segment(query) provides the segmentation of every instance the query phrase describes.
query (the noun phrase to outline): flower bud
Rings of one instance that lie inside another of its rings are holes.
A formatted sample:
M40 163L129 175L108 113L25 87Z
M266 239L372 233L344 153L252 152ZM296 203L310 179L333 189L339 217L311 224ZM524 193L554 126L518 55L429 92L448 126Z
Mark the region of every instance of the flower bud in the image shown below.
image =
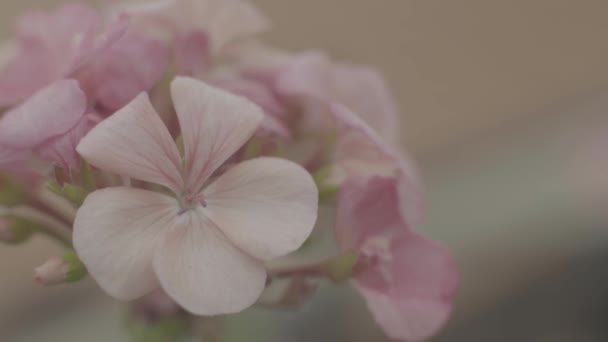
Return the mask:
M82 263L74 252L68 252L61 257L52 257L43 264L35 269L35 279L38 284L45 286L49 286L78 281L84 277L87 273L86 269Z

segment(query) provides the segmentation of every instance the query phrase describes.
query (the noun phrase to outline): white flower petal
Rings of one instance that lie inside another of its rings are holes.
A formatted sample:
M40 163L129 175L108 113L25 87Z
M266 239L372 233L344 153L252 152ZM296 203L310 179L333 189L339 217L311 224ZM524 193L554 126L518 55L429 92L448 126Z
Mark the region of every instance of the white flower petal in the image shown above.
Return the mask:
M183 77L177 77L171 84L172 96L180 124L185 148L187 187L195 192L200 190L207 178L251 137L263 119L263 114L260 108L251 102L243 98L213 87L195 79Z
M250 306L258 299L265 286L266 272L263 264L240 250L224 237L218 228L201 213L200 209L182 214L173 228L161 241L154 258L154 268L162 287L168 295L189 312L200 315L214 315L234 313L241 311Z
M157 238L170 227L179 210L175 199L155 192L123 187L98 190L89 195L78 212L75 220L73 241L75 249L91 275L103 289L113 297L123 300L131 300L146 294L159 286L152 268L153 253Z
M265 260L284 255L299 248L311 233L317 218L318 200L318 190L310 174L300 166L285 159L262 157L243 162L231 168L203 191L203 195L207 203L205 214L235 243L243 250L256 257Z
M181 162L178 150L166 127L152 106L147 95L143 92L129 104L99 124L84 137L77 147L77 151L90 163L98 168L124 176L163 185L178 193L182 190Z

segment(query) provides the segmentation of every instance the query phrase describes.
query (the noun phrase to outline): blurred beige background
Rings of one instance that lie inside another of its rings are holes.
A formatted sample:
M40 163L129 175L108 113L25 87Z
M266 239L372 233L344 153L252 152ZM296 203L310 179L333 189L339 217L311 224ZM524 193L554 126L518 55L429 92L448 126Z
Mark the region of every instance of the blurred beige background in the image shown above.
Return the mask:
M292 49L324 48L340 59L375 65L385 73L402 108L403 145L418 158L428 192L429 221L421 228L453 249L462 274L462 284L453 321L439 341L503 341L469 334L470 325L483 332L483 324L475 324L533 284L541 284L555 274L567 273L579 256L591 251L608 249L607 221L595 194L589 194L589 184L576 179L587 172L572 165L577 150L598 127L608 127L608 43L608 2L604 0L330 0L287 1L257 0L258 5L271 17L276 27L267 39ZM4 330L17 341L38 341L54 331L57 341L113 341L117 339L114 305L88 282L69 289L39 289L31 283L31 269L47 256L58 252L56 246L38 239L24 248L0 248L0 341ZM13 17L27 7L53 5L57 0L4 0L0 6L0 37L8 37ZM552 335L531 339L519 337L504 341L585 341L576 332L560 333L564 340ZM91 340L87 331L104 331L110 335ZM75 326L62 324L80 316L91 317ZM317 324L337 313L330 310L326 317L318 313ZM375 341L374 337L363 337L362 341ZM584 167L594 169L593 160Z

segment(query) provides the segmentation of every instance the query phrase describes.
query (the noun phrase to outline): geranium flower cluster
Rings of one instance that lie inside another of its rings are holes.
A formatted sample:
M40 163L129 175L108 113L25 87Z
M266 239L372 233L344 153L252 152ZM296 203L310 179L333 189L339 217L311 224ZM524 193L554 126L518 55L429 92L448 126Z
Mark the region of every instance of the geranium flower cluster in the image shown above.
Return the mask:
M270 28L269 21L249 2L237 0L162 0L116 3L99 10L80 4L67 4L49 11L34 11L17 18L14 38L0 50L0 106L6 109L0 120L0 169L2 176L0 238L8 243L21 243L32 234L45 233L66 245L66 255L52 257L35 270L37 282L48 285L77 281L89 275L109 296L132 303L135 311L151 317L168 316L183 318L237 313L255 304L283 307L298 304L314 295L314 284L324 279L349 283L360 293L378 324L390 338L405 341L419 341L434 335L448 319L458 281L452 259L446 249L413 229L423 218L422 191L410 160L395 146L399 135L397 109L382 77L371 67L332 61L323 51L286 52L264 44L259 35ZM322 260L291 257L333 235L337 246L330 257ZM318 206L333 208L335 219L317 221ZM271 287L284 284L276 296L267 295Z

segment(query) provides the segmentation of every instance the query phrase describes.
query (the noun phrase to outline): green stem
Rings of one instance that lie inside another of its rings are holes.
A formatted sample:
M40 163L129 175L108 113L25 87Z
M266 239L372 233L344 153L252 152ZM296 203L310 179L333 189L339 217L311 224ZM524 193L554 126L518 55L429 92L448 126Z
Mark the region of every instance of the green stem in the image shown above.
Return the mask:
M0 208L0 215L12 216L18 218L34 223L38 224L43 231L45 233L59 241L68 247L72 247L72 236L70 227L60 220L50 215L28 206L18 206L14 207L4 207Z

